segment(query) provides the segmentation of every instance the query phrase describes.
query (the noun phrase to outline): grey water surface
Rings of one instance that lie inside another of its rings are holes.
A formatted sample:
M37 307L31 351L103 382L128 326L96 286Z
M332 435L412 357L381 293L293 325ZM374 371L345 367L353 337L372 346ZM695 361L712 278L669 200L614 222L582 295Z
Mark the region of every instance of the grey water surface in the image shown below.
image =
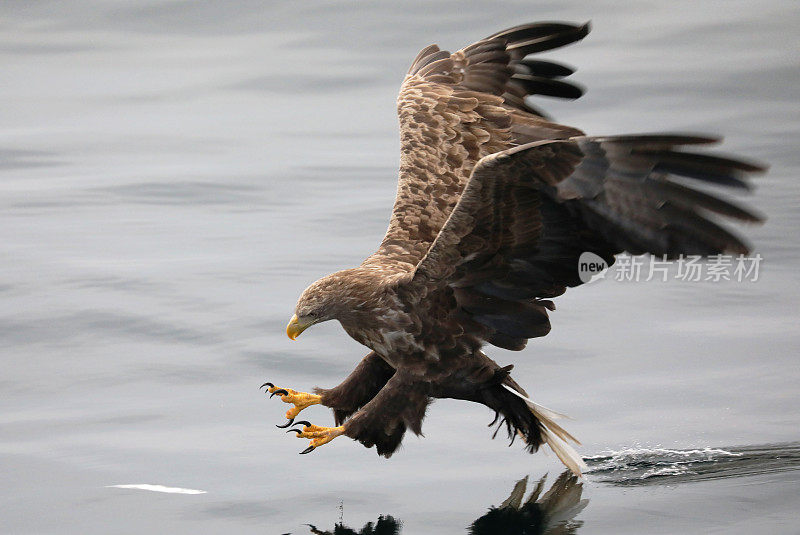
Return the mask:
M307 444L276 428L287 407L257 390L264 381L302 390L336 384L366 352L333 323L316 326L292 343L283 332L300 290L321 275L356 264L376 247L385 229L394 196L398 155L394 96L417 50L433 42L452 50L511 25L534 20L593 21L593 31L583 42L547 55L579 68L574 76L589 92L576 102L536 101L558 119L595 135L668 130L725 134L722 150L771 164L748 201L770 218L764 226L742 229L762 257L758 281L599 281L559 297L551 334L518 353L488 349L497 362L516 365L514 376L538 401L575 418L564 425L581 440L589 467L580 498L588 500L569 529L582 533L798 533L800 410L799 310L800 192L800 4L794 1L397 2L89 1L64 2L4 0L0 11L0 533L302 533L332 531L339 520L357 531L383 514L401 521L403 534L458 534L507 496L517 479L562 472L556 457L490 440L490 411L482 406L443 400L430 407L422 438L411 436L389 461L343 437L305 457L296 455ZM312 406L303 416L322 426L333 421L326 409ZM192 494L114 487L144 484L205 492Z

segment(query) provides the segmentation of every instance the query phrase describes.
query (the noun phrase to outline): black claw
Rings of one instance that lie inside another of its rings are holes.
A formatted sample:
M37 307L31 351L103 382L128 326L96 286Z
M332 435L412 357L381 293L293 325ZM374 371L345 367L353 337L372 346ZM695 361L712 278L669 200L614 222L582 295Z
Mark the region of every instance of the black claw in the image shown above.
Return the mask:
M269 388L274 388L275 385L270 382L267 382L263 384L258 388L260 389L265 387L265 386Z
M284 429L293 425L294 421L293 417L292 419L289 419L286 424L282 425L276 425L277 428L281 428Z
M299 421L295 423L297 424L295 425L300 425L309 426L309 428L312 424L310 422L306 421Z
M298 436L303 433L303 431L299 429L291 429L287 431L286 432L286 433L295 432L299 435Z
M309 447L304 450L305 451L300 452L300 454L305 454L309 453L315 449L315 446L309 446Z
M289 395L288 391L287 391L284 389L280 389L271 393L270 398L271 398L276 395Z

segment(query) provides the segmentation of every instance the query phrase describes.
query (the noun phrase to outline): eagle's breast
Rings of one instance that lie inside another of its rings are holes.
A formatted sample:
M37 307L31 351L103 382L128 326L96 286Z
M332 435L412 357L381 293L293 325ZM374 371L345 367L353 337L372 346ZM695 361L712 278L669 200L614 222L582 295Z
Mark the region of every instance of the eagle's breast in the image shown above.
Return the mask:
M414 329L415 322L412 315L408 312L398 296L384 294L380 304L374 307L355 324L343 325L348 334L357 341L373 350L394 368L400 367L411 360L415 360L426 353L426 346L419 336L419 329Z

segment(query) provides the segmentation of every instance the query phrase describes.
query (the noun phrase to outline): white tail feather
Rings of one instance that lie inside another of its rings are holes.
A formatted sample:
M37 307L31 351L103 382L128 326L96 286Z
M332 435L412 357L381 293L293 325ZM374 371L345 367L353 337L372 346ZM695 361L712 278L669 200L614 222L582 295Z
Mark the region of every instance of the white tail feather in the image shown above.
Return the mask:
M526 396L517 391L503 382L502 386L515 395L526 401L529 406L537 412L545 415L552 419L572 419L572 418L564 414L548 408L535 402Z
M554 419L567 417L562 414L537 404L508 385L502 384L504 388L525 401L530 409L544 427L543 437L545 442L562 462L566 466L577 476L582 476L581 469L587 468L581 456L566 442L571 441L580 446L579 441L555 422Z
M565 466L571 470L576 475L582 477L582 470L588 468L577 451L568 444L555 436L545 427L543 434L545 441L552 450Z

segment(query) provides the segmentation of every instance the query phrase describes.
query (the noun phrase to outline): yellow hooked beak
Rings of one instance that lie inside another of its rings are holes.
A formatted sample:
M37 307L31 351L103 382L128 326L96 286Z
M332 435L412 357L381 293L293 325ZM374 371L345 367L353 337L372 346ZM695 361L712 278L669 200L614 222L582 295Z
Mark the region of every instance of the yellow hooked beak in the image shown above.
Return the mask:
M294 340L305 330L315 322L309 321L305 322L301 321L295 313L290 320L286 328L287 335L290 339Z

